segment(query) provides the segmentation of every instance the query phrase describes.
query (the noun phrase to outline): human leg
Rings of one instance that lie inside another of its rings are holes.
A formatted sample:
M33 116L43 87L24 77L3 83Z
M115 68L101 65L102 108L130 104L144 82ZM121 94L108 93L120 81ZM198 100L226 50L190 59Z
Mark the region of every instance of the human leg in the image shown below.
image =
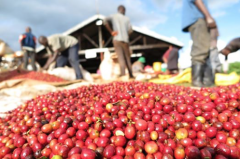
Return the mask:
M27 70L28 62L28 56L29 58L28 51L26 50L24 50L24 55L23 59L24 65L24 69Z
M133 78L132 69L131 59L130 50L128 43L123 43L123 47L124 53L123 53L125 64L127 67L129 74L130 77Z
M81 70L79 66L79 57L78 52L79 48L79 44L77 44L73 46L68 49L68 59L71 65L74 69L76 74L76 79L83 79L83 76Z
M30 52L31 64L32 67L35 72L37 69L35 63L35 52Z
M121 44L122 42L117 41L113 41L114 46L115 50L116 53L118 57L118 61L120 66L120 74L121 72L120 76L126 75L125 74L125 62L124 57L123 53L124 55L124 50L122 44Z
M179 56L178 53L178 49L174 48L172 48L171 52L169 54L167 62L167 69L171 71L174 70L178 70L178 60Z
M210 36L208 28L206 23L204 19L199 19L199 20L189 27L189 31L190 31L193 42L191 53L192 59L192 84L193 86L202 87L203 85L203 78L210 78L205 80L207 81L211 81L209 80L212 79L212 74L209 74L209 70L204 76L205 70L211 69L211 65L205 63L209 57L210 43ZM208 75L209 77L206 76Z
M58 56L56 60L56 67L55 65L56 69L58 67L63 67L67 64L68 60L68 49L64 51L61 53L62 54Z

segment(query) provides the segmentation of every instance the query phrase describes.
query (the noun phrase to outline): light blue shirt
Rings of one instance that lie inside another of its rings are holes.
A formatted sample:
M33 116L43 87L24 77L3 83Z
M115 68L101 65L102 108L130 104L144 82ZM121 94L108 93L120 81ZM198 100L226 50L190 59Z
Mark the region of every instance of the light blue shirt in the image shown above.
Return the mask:
M195 23L199 18L204 18L204 17L203 13L199 10L195 4L195 1L197 0L183 0L182 15L182 31L187 32L188 32L188 27ZM205 6L208 8L207 0L202 0Z

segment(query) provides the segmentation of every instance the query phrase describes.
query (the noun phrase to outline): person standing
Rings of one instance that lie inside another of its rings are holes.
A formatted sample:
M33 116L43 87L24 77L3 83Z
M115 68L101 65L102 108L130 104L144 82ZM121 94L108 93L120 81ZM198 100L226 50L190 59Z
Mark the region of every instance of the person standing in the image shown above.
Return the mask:
M27 69L29 59L30 57L32 69L35 71L36 71L35 58L36 39L36 37L32 34L31 29L32 28L28 27L27 26L26 31L24 34L20 35L19 40L21 47L21 49L24 53L24 59L23 57L24 65L24 69Z
M71 36L61 35L56 34L49 37L48 38L44 36L40 36L38 40L39 40L39 43L46 47L49 57L46 63L43 68L44 70L48 69L48 68L52 62L56 61L56 67L62 67L66 65L68 61L74 69L76 74L76 79L83 79L83 76L79 66L79 57L78 53L79 49L79 45L78 41L75 37Z
M168 64L167 65L167 70L165 74L174 74L178 73L178 61L179 55L178 53L179 49L170 45L169 48L164 54L162 58L164 63Z
M118 8L118 13L115 14L106 18L104 21L105 26L110 33L113 37L113 44L118 57L118 61L120 65L120 72L121 72L120 76L124 76L125 74L125 67L127 67L129 74L130 78L134 78L133 74L132 73L132 69L130 56L129 39L129 35L132 31L132 27L129 18L125 16L125 12L126 10L124 6L122 5L121 4ZM109 22L111 22L112 26L112 28L110 27Z
M217 26L214 19L212 17L208 10L208 7L207 0L183 0L182 17L182 30L185 32L190 32L193 43L191 52L192 62L192 85L195 86L199 87L206 86L210 86L214 84L214 80L212 72L212 69L209 56L210 50L210 29L212 28L216 28Z

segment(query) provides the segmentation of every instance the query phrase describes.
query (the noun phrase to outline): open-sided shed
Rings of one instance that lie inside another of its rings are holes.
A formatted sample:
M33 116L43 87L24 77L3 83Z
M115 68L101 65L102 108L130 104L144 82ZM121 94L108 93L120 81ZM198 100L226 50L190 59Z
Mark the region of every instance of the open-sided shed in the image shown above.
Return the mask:
M75 37L79 40L80 48L79 52L80 60L81 65L87 70L91 72L96 72L100 64L101 60L101 55L100 53L107 49L111 52L114 52L114 48L112 42L112 37L105 27L103 25L103 21L105 17L102 15L95 15L64 32L63 35L71 35ZM132 52L131 58L132 62L136 61L139 56L144 56L146 59L146 64L151 65L156 61L162 61L162 56L167 49L171 45L180 48L184 45L177 40L163 36L151 31L134 26L133 27L133 32L130 36L130 48ZM42 66L47 58L46 50L42 46L37 49L37 60ZM94 57L96 54L96 58L88 58L90 57Z

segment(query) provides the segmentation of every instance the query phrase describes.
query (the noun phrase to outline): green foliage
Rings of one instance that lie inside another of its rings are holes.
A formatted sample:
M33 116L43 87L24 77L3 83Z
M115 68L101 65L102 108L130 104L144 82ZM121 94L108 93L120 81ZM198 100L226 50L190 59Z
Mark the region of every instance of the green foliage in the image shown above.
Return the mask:
M235 72L239 75L240 75L240 62L233 62L235 63L230 63L229 65L229 69L228 73Z

